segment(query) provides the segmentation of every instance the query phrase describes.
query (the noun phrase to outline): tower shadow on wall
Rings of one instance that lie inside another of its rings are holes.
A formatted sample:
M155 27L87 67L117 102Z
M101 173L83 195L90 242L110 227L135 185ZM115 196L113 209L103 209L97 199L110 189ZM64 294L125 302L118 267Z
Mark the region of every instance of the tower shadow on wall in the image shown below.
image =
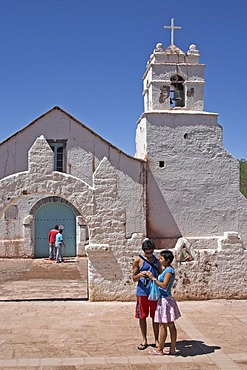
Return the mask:
M147 186L149 190L147 193L147 231L148 237L152 239L155 243L156 249L169 248L173 248L178 240L182 235L176 222L165 200L163 195L160 190L159 186L152 173L148 168L147 182Z

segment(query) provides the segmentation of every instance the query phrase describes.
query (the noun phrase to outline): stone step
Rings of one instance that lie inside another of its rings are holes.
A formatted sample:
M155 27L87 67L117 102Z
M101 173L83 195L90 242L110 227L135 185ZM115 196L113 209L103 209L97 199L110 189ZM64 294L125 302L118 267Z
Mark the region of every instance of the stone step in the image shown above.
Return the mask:
M64 262L58 264L48 259L22 260L5 260L1 259L0 263L0 267L5 267L0 270L0 301L23 300L36 300L77 299L87 300L87 258L66 258Z

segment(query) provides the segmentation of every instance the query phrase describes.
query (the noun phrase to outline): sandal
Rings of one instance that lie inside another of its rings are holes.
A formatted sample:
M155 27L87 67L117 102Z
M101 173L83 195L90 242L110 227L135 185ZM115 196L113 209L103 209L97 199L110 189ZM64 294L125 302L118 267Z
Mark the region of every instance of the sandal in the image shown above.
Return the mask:
M149 351L149 354L154 355L162 356L165 354L157 351L158 350L152 349L154 350Z
M142 344L139 344L138 348L137 346L138 350L145 350L148 346L148 344L145 344L145 345L141 343Z
M168 349L164 349L163 352L164 355L174 356L178 356L179 352L180 351L176 351L175 353L170 353L170 350Z

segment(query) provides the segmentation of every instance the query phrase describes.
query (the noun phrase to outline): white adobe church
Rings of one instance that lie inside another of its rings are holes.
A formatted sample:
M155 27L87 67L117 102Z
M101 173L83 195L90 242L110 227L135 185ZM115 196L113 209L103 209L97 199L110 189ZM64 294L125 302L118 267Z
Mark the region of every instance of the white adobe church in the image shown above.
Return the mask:
M39 258L48 257L48 232L56 223L63 226L68 256L88 256L89 300L133 300L135 296L135 285L132 280L132 259L139 253L142 240L147 237L154 241L157 249L170 248L174 251L176 258L177 279L174 292L177 299L247 298L246 270L247 240L247 201L239 189L239 162L226 151L222 144L222 129L217 120L218 114L204 111L204 65L199 63L199 52L193 43L185 53L174 44L174 22L172 18L171 27L171 45L165 48L158 42L149 60L143 78L144 111L137 123L136 136L136 154L133 158L105 140L58 106L53 108L5 140L0 145L0 197L0 257L17 258ZM182 261L179 256L184 245L191 256L191 261Z

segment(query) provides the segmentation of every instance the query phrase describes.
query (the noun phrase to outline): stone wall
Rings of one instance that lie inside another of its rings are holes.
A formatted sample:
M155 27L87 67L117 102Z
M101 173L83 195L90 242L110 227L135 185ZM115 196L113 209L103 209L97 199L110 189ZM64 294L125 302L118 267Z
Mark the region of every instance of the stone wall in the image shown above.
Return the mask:
M171 248L175 257L173 264L176 272L176 278L173 289L173 295L178 300L189 300L226 299L247 299L247 270L246 263L247 251L242 241L236 232L225 232L224 236L214 237L187 238L181 237L177 242L175 248ZM130 301L135 300L135 293L136 285L132 280L132 265L133 259L141 252L140 247L142 240L142 235L135 234L132 239L128 240L124 248L116 248L100 244L88 245L86 249L89 259L89 296L92 301L109 301L113 300L124 301ZM181 248L185 245L192 258L189 262L180 261ZM158 254L160 250L154 251Z
M146 136L146 156L148 165L147 182L147 223L148 237L155 238L159 248L170 247L174 246L177 238L184 236L220 236L227 230L232 230L238 232L245 245L247 245L247 201L239 191L239 162L224 149L222 142L222 128L217 122L217 114L203 112L167 111L145 113L139 123L142 129L137 135ZM144 142L141 137L140 142Z
M192 238L188 239L184 238L179 239L174 249L175 259L174 265L176 272L176 279L173 292L175 296L178 300L185 300L222 299L247 299L247 268L246 264L247 250L244 245L237 232L225 232L224 236L212 238ZM180 262L178 257L184 243L194 259L187 262Z
M107 158L103 158L97 167L93 175L92 186L80 179L68 174L53 171L53 154L45 138L41 136L35 142L29 152L28 159L28 170L8 176L0 181L0 217L0 257L33 257L34 243L34 223L35 213L42 203L49 199L56 197L71 205L76 211L77 221L82 225L86 224L89 230L89 243L85 249L88 256L88 277L89 299L95 301L106 300L131 301L135 299L135 284L132 280L132 260L140 251L140 246L144 236L143 230L145 225L141 216L135 223L139 222L139 228L129 237L126 232L126 226L128 218L126 203L129 203L129 208L135 208L135 214L142 215L143 209L145 214L145 184L143 184L142 194L136 194L134 190L127 187L126 192L129 196L123 201L119 189L119 174ZM206 237L201 234L197 237L189 236L179 239L173 251L176 257L175 265L177 277L174 292L177 299L245 298L247 294L246 289L246 248L243 241L237 232L212 234ZM187 262L182 262L177 259L183 242L189 250L193 259ZM167 206L165 213L168 219L171 215ZM233 191L237 190L235 182L233 182ZM174 234L173 243L178 239ZM241 215L244 223L244 211ZM221 230L225 226L222 221ZM141 204L138 200L143 197ZM224 208L220 212L227 212ZM162 204L158 204L161 210Z
M144 226L142 217L139 218L139 230L130 239L126 235L126 227L128 215L126 207L119 194L119 177L117 172L110 163L107 158L103 158L93 175L93 186L88 185L82 180L67 174L53 171L53 153L45 139L42 135L35 142L29 152L28 161L28 171L11 175L1 180L0 185L1 202L0 209L1 218L0 223L0 257L33 257L34 245L34 221L35 213L40 206L49 199L56 197L62 199L77 210L76 215L79 222L85 222L89 231L89 243L87 250L89 261L89 295L91 300L132 300L134 292L131 276L131 264L134 252L140 244L144 236L142 231ZM129 200L129 206L134 208L138 214L142 214L145 203L145 194L143 202L138 201L140 194L134 194L132 189L127 189L131 194Z
M101 165L103 158L106 157L111 165L116 171L115 176L117 183L118 195L125 208L126 214L126 237L131 238L132 233L137 232L146 233L146 225L145 202L146 196L144 187L146 171L144 161L138 160L124 153L113 145L108 142L70 115L58 107L55 107L3 142L0 146L0 179L5 177L23 172L28 171L28 153L37 138L43 135L47 141L59 142L60 141L66 142L66 148L64 158L64 172L79 180L81 180L90 187L93 188L93 176L97 168ZM46 158L44 158L44 163L40 163L39 156L37 152L37 162L33 162L33 166L41 167L46 164ZM53 184L52 195L62 184ZM76 197L77 191L74 192ZM48 155L52 155L51 151Z

